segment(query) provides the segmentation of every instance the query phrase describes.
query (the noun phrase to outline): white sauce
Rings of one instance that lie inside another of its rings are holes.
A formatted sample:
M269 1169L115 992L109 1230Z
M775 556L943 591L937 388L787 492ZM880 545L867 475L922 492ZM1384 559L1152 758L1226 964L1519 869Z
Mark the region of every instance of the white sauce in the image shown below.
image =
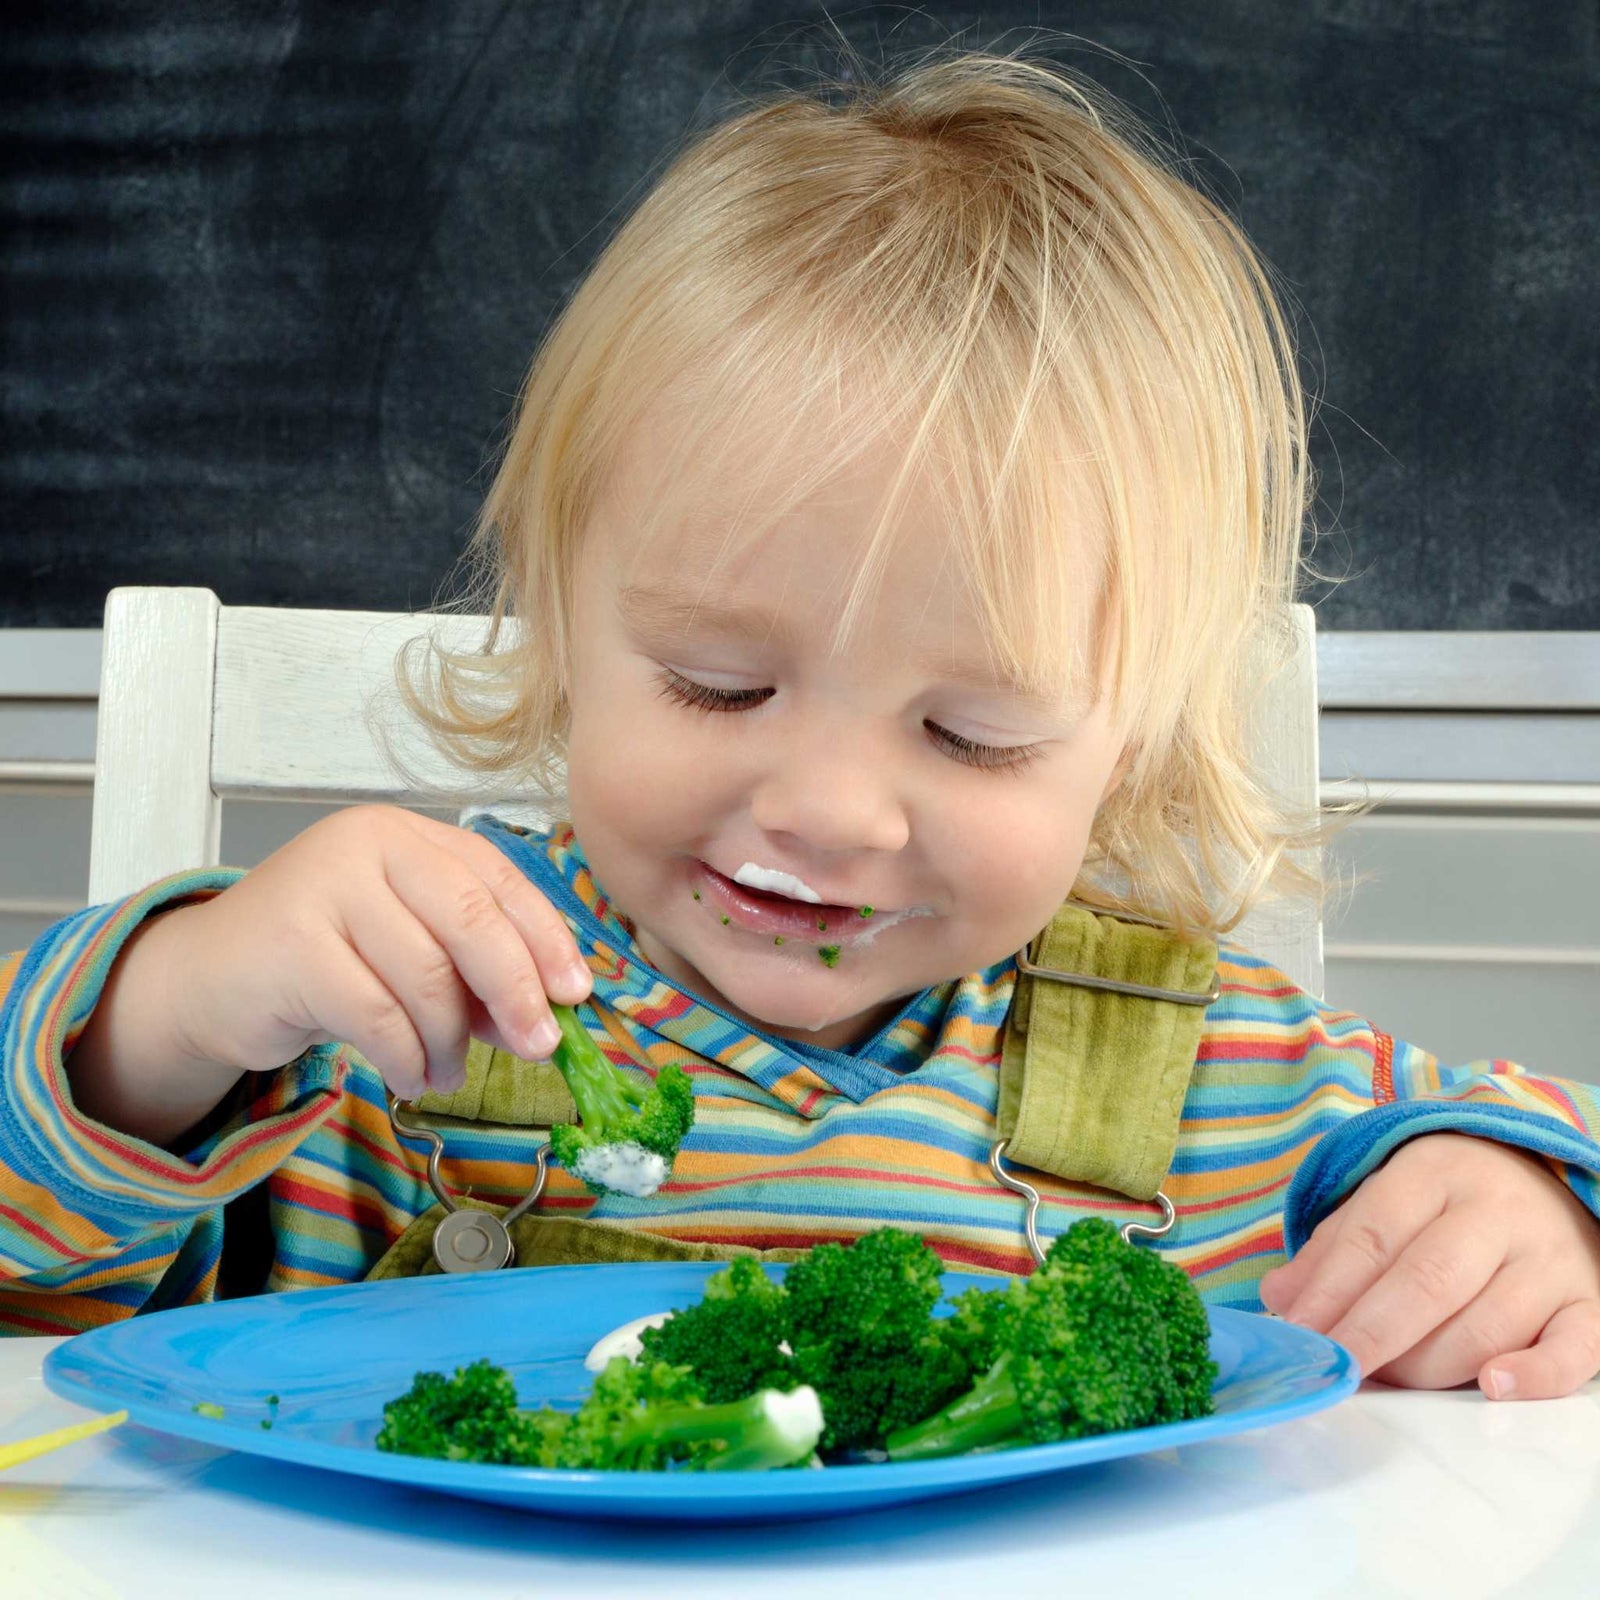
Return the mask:
M667 1311L639 1317L609 1332L594 1344L585 1359L585 1369L599 1373L614 1357L623 1356L632 1362L643 1352L640 1336L646 1329L660 1326L672 1318L673 1311Z
M866 948L879 936L893 926L913 918L934 915L934 909L930 906L913 906L887 913L879 912L869 919L860 919L860 927L852 927L847 932L841 931L841 936L848 941L846 949L852 951Z
M733 876L733 881L746 886L780 894L809 903L822 904L820 895L793 875L776 869L764 868L746 861Z
M576 1161L577 1175L585 1182L639 1198L652 1196L667 1179L669 1166L665 1159L631 1140L583 1152Z

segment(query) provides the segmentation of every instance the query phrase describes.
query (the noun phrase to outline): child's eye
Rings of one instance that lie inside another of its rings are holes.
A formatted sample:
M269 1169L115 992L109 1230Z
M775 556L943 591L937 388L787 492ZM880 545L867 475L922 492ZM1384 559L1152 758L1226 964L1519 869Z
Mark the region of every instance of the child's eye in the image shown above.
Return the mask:
M966 764L994 771L1019 771L1033 761L1039 753L1038 747L997 747L974 742L930 722L924 722L927 728L956 758Z
M683 677L671 669L663 667L655 676L663 697L705 711L734 712L750 709L771 697L773 689L725 690L713 688ZM1039 755L1038 747L997 747L974 742L930 722L924 722L931 734L955 759L972 766L994 771L1020 771Z
M669 668L662 668L656 677L664 697L708 711L734 711L748 709L770 697L774 691L766 689L756 690L724 690L713 688L683 677Z

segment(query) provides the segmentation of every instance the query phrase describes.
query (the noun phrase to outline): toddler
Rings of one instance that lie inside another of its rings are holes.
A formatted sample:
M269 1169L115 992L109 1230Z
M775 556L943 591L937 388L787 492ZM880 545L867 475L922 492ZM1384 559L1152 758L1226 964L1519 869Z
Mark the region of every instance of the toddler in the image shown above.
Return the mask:
M558 822L532 828L480 814L466 828L369 805L318 822L253 871L193 870L64 920L0 967L0 1328L54 1334L208 1297L426 1271L437 1206L421 1149L390 1124L390 1090L444 1138L441 1178L455 1195L504 1210L530 1191L550 1125L571 1115L549 1062L557 1001L641 1081L674 1063L692 1078L697 1118L668 1182L651 1196L595 1195L557 1165L515 1231L517 1261L772 1258L890 1224L920 1232L952 1268L1026 1273L1033 1261L1017 1180L1033 1185L1045 1240L1088 1212L1142 1226L1213 1304L1278 1312L1346 1344L1364 1372L1416 1387L1478 1382L1491 1398L1562 1395L1600 1369L1599 1095L1498 1061L1453 1068L1308 994L1222 935L1267 891L1305 892L1317 821L1290 815L1252 779L1245 725L1293 588L1309 495L1304 398L1269 274L1240 233L1109 95L1050 63L970 52L931 59L876 86L763 100L688 145L612 240L538 351L476 541L494 591L483 653L409 663L414 706L441 741L503 793L543 794ZM1027 974L1021 962L1131 984L1127 994Z

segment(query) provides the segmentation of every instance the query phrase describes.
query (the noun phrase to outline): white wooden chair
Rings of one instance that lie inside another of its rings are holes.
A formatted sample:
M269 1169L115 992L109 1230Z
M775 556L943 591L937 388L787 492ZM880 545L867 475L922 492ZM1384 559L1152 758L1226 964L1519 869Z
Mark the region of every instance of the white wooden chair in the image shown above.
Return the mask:
M393 689L395 654L407 639L430 632L457 646L480 641L483 621L470 617L225 606L206 588L113 589L105 610L89 884L90 904L120 897L172 872L219 862L221 805L227 799L375 800L425 805L471 781L435 751L423 733L403 715ZM1267 691L1256 735L1263 778L1304 808L1317 804L1318 761L1315 632L1310 607L1292 607L1296 650ZM1235 935L1315 995L1322 990L1321 924L1313 910L1287 904L1254 914ZM539 808L519 804L517 820L550 821ZM413 777L401 776L390 750Z

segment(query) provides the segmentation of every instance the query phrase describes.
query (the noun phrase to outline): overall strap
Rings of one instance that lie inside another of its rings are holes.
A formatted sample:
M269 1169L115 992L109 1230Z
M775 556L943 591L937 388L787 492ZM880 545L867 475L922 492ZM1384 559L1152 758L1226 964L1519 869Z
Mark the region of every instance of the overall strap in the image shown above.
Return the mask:
M560 1070L550 1061L530 1062L476 1039L470 1041L465 1063L464 1087L451 1094L425 1093L416 1102L418 1110L434 1118L522 1127L550 1127L575 1122L578 1113Z
M1154 1198L1171 1167L1184 1100L1199 1045L1204 1009L1216 996L1217 944L1208 940L1185 940L1166 927L1094 910L1069 900L1018 959L1019 970L1003 1043L997 1123L1007 1159L1065 1179L1115 1191L1140 1201Z

